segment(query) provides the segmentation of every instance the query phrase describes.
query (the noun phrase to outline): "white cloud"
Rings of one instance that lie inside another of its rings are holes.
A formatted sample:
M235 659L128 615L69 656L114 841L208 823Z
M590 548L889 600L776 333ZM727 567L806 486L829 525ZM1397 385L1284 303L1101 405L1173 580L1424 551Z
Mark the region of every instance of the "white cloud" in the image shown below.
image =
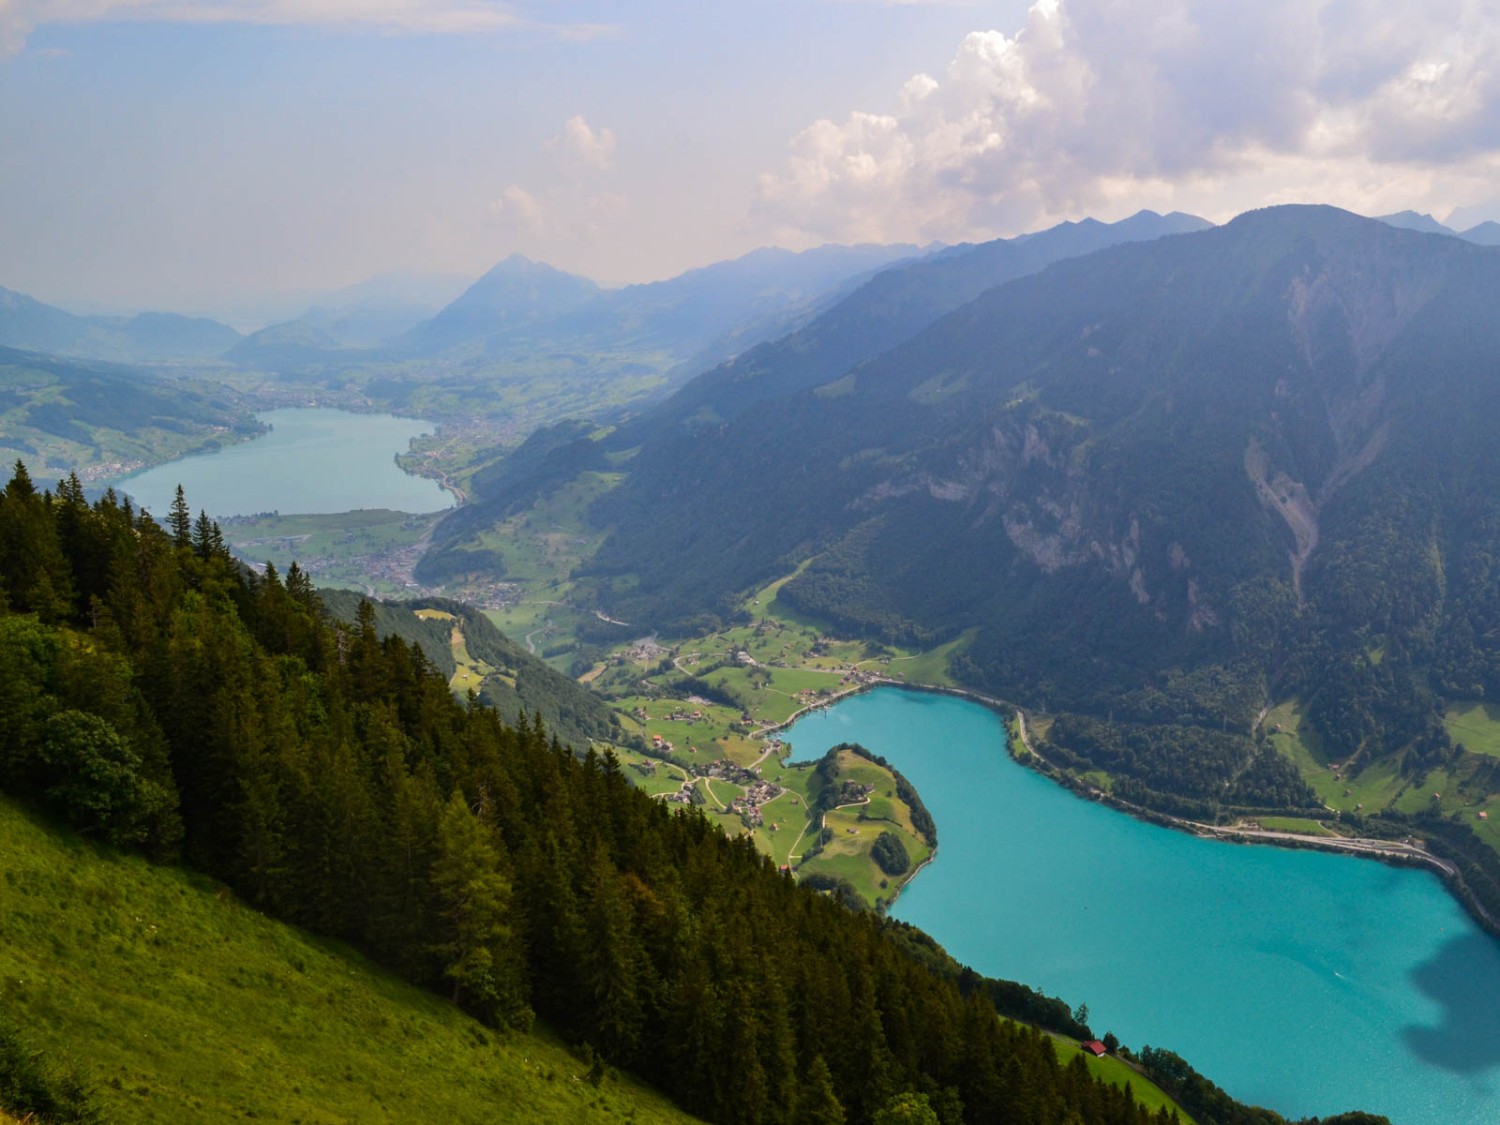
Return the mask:
M489 207L490 215L508 225L526 229L534 233L540 233L546 228L546 215L544 207L538 199L519 185L512 183Z
M1229 4L1214 0L1038 0L1015 35L979 30L965 37L942 75L917 74L897 92L892 113L856 111L842 121L818 120L794 137L785 169L761 176L755 217L780 239L949 239L1012 231L1088 211L1170 203L1224 215L1273 194L1378 210L1426 200L1433 206L1471 203L1500 162L1500 21L1490 0L1268 0Z
M612 168L617 141L613 132L607 128L593 129L582 115L575 115L565 123L562 133L547 142L547 147L562 152L583 169L603 171Z
M300 26L374 30L386 33L467 34L526 29L550 31L567 38L586 38L607 30L596 25L547 25L524 18L505 0L0 0L0 58L20 52L32 30L44 25L119 21Z

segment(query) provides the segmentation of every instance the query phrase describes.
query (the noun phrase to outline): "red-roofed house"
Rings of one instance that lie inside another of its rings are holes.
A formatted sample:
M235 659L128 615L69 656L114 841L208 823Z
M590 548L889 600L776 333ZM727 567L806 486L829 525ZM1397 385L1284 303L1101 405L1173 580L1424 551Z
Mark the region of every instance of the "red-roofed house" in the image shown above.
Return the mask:
M1107 1052L1104 1044L1098 1040L1090 1040L1090 1041L1080 1043L1083 1049L1090 1052L1096 1057L1103 1057Z

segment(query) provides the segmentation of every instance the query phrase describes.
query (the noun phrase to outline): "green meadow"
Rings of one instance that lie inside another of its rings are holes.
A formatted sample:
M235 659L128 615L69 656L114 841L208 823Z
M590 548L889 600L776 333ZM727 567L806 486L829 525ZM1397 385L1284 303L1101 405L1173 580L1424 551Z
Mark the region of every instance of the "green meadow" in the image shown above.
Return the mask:
M1329 837L1337 835L1320 821L1306 818L1269 816L1258 818L1258 822L1264 830L1323 837Z
M1444 722L1452 739L1473 753L1500 758L1500 704L1479 702L1465 702L1450 705L1444 714Z
M1493 794L1489 777L1490 757L1499 756L1500 722L1495 721L1496 705L1476 703L1450 705L1444 719L1451 736L1470 752L1449 765L1414 776L1403 774L1398 756L1377 759L1351 774L1344 762L1332 761L1297 699L1280 704L1266 715L1265 728L1273 745L1297 764L1299 771L1330 811L1372 813L1389 807L1408 814L1434 809L1462 819L1491 847L1500 852L1500 795Z
M1053 1035L1053 1045L1060 1064L1067 1065L1075 1056L1083 1055L1089 1070L1097 1077L1113 1085L1129 1088L1136 1102L1154 1111L1161 1108L1176 1112L1183 1125L1194 1125L1194 1119L1188 1115L1156 1084L1118 1057L1109 1055L1097 1057L1090 1052L1085 1052L1075 1041Z
M597 1087L585 1080L590 1066L544 1031L498 1037L437 996L409 986L342 945L310 937L242 905L225 888L202 876L102 850L44 824L8 800L0 799L0 1005L32 1047L83 1066L109 1123L245 1119L314 1125L348 1122L485 1122L497 1120L678 1122L691 1120L658 1094L611 1071Z

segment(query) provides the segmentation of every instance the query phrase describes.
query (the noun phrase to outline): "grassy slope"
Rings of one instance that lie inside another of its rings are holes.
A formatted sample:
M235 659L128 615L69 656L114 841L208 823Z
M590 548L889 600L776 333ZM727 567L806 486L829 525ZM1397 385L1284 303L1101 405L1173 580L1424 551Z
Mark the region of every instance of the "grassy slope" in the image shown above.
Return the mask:
M1463 702L1450 705L1445 714L1444 721L1453 740L1464 745L1470 752L1500 758L1500 705L1480 702Z
M798 866L799 873L823 873L846 879L868 903L889 899L931 855L931 850L913 828L908 805L895 795L895 780L889 770L847 751L839 752L832 784L851 781L875 786L866 804L839 807L828 812L824 821L832 836L819 854ZM881 832L889 830L899 836L911 862L906 874L888 878L871 857L871 849Z
M1500 798L1487 779L1486 758L1500 756L1500 709L1491 704L1461 703L1450 705L1444 717L1451 736L1471 751L1450 768L1434 769L1418 777L1403 777L1398 759L1390 756L1370 763L1351 775L1335 768L1312 725L1306 722L1301 704L1294 698L1269 711L1264 722L1273 745L1297 764L1299 771L1332 813L1356 811L1372 813L1389 807L1410 814L1434 807L1463 819L1489 847L1500 853ZM1332 817L1325 824L1337 826L1337 817Z
M207 878L109 853L46 828L8 800L0 799L0 1002L36 1047L86 1064L108 1121L223 1120L231 1116L306 1123L405 1121L473 1122L499 1120L591 1121L630 1117L639 1122L691 1121L659 1095L611 1074L598 1089L580 1080L588 1068L553 1040L539 1034L498 1039L439 998L410 987L339 945L321 942L251 911Z
M1086 1064L1095 1076L1116 1086L1127 1086L1138 1103L1154 1111L1163 1107L1176 1111L1184 1125L1194 1125L1192 1118L1152 1081L1115 1056L1096 1057L1090 1053L1085 1053L1076 1042L1053 1036L1053 1046L1060 1063L1066 1065L1075 1055L1084 1054Z

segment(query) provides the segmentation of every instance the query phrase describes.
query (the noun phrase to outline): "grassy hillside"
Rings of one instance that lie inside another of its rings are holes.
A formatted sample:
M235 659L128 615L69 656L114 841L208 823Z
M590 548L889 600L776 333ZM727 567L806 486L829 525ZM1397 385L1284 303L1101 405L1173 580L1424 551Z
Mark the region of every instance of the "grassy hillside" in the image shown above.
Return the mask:
M76 470L84 481L106 480L158 462L242 440L260 429L234 393L221 386L198 380L167 380L121 365L57 358L0 347L0 461L8 465L21 457L40 481Z
M505 636L484 614L465 605L439 597L403 602L374 601L375 627L380 636L395 636L416 645L458 693L476 689L482 700L509 718L521 712L541 715L548 729L573 746L586 747L592 738L616 739L619 726L606 703ZM323 590L320 595L329 612L340 621L354 623L363 596L348 590Z
M223 1120L232 1116L284 1122L477 1121L509 1120L678 1122L691 1120L659 1095L612 1073L597 1087L587 1081L589 1066L543 1034L497 1037L441 999L405 984L344 947L310 937L244 907L222 886L204 877L114 854L48 828L8 799L0 801L0 1005L35 1047L86 1066L106 1121Z

